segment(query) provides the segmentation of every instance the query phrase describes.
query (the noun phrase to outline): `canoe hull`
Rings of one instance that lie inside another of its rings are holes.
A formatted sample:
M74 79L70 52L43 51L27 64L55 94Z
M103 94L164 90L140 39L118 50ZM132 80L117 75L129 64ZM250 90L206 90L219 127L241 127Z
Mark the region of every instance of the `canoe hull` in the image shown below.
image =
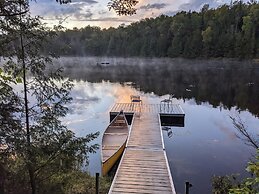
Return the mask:
M103 136L102 143L102 150L101 154L102 160L102 175L105 176L111 170L114 165L122 155L126 146L126 144L129 132L129 127L125 116L123 112L120 112L113 120L109 125L105 131Z
M114 165L122 155L125 149L126 143L127 142L125 142L116 153L107 160L102 164L102 174L103 176L107 175L110 170L111 170Z

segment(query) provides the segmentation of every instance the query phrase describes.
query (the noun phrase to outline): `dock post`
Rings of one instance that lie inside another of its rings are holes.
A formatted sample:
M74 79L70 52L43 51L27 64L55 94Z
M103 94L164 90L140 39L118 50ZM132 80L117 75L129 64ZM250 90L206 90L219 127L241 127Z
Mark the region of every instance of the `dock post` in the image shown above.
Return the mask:
M96 173L96 194L99 194L99 173Z
M185 181L185 194L189 194L189 190L192 186L192 184L187 181L186 183Z

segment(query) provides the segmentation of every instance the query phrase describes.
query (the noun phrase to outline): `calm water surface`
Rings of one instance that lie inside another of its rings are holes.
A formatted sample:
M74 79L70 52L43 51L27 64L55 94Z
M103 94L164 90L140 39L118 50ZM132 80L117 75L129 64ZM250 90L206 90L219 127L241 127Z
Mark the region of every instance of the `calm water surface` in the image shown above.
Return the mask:
M242 176L246 176L245 166L256 150L246 145L236 136L237 132L232 123L230 116L241 118L245 125L254 136L258 138L259 130L259 65L248 62L198 61L193 61L165 59L141 59L135 58L131 59L113 58L63 58L55 63L65 68L65 75L73 80L75 86L72 92L73 102L70 106L71 111L64 121L78 136L83 136L89 133L99 131L100 135L93 143L101 143L102 135L109 122L109 111L113 104L119 102L130 102L130 95L135 94L140 95L145 103L159 103L171 94L175 95L174 102L181 105L186 114L184 127L172 127L173 135L169 137L166 131L163 132L168 159L177 193L184 193L184 182L188 180L192 183L191 193L196 194L211 193L211 179L213 175L222 175L238 173ZM100 172L101 166L100 150L89 156L90 162L88 169L90 173ZM110 62L102 66L101 62Z

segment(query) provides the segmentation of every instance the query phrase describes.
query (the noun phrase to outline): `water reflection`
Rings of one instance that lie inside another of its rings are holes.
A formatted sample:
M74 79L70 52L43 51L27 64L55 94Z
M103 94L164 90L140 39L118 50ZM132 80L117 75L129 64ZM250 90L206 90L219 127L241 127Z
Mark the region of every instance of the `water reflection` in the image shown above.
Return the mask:
M211 193L211 178L214 174L219 175L238 173L245 175L245 167L251 155L254 151L234 135L236 131L229 116L239 115L253 134L258 134L259 121L257 117L259 113L259 69L257 64L249 63L245 64L230 62L226 64L215 61L205 64L198 61L180 61L164 59L149 59L142 61L135 59L106 59L110 64L98 68L93 57L87 60L81 59L67 59L61 62L66 64L65 69L66 75L74 80L75 86L71 96L75 99L71 105L72 111L65 120L69 127L79 136L92 132L101 131L100 137L92 143L101 143L102 134L109 122L109 111L112 105L117 102L130 102L130 95L140 95L145 103L160 103L163 99L168 98L169 94L174 94L173 102L181 104L186 114L184 127L172 127L169 136L167 131L163 131L167 154L177 193L184 193L184 183L187 179L194 185L191 189L191 193ZM89 170L93 173L100 171L100 156L99 152L90 156Z
M105 129L108 125L109 121L109 111L114 103L119 102L125 102L125 100L129 100L129 96L132 94L136 94L139 92L131 87L115 83L105 82L97 83L93 83L82 81L78 81L74 80L74 88L72 92L73 101L69 107L71 111L68 115L64 120L64 123L71 129L75 132L77 136L83 136L89 133L100 131L100 136L93 143L101 144L101 138ZM90 155L90 163L88 168L92 174L100 171L101 167L100 150L95 154Z
M166 131L167 133L168 138L171 138L173 135L172 128L168 126L164 126L163 128L162 126L162 130Z
M235 137L235 130L228 116L238 114L234 108L228 110L223 108L221 111L206 104L196 105L187 101L182 105L186 113L185 126L186 127L182 128L173 127L173 139L170 139L164 134L166 149L171 149L167 153L169 160L172 173L174 177L175 183L179 193L184 193L184 187L183 182L188 180L195 186L191 188L192 193L211 193L211 175L222 175L236 173L246 174L244 169L254 150L246 145L239 139ZM258 120L248 112L242 112L239 113L242 118L245 118L248 128L252 130L253 134L258 133Z
M257 103L259 98L259 64L250 62L242 62L206 61L163 59L131 59L111 58L106 60L110 62L110 65L105 65L100 69L96 64L97 58L92 58L85 60L78 58L80 61L74 64L73 61L77 61L73 58L64 59L66 65L65 70L66 75L74 79L87 81L97 83L104 80L116 83L125 83L134 82L134 87L146 93L154 92L157 95L175 94L177 98L189 99L194 98L197 103L208 102L215 107L222 106L229 108L236 106L241 110L248 110L255 115L259 116L259 103Z

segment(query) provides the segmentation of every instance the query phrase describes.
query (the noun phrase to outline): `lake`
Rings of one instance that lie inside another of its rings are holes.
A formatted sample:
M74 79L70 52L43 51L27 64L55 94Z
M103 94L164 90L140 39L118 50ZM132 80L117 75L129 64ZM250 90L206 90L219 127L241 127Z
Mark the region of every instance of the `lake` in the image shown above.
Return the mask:
M79 136L83 136L89 133L99 131L100 135L93 143L101 143L102 135L109 122L109 111L116 102L130 102L130 95L140 95L145 103L155 103L159 104L161 100L168 98L170 94L174 94L173 102L181 105L185 113L185 127L171 127L172 135L169 135L167 131L163 131L167 156L177 193L184 193L184 181L190 181L193 185L190 191L194 194L212 193L211 180L214 175L241 174L241 177L246 176L245 167L255 153L255 149L245 144L243 140L237 137L238 132L235 128L230 117L231 116L242 121L252 135L257 139L259 134L259 64L251 62L239 62L227 60L190 60L161 58L157 59L123 58L67 57L55 61L55 65L64 67L64 74L73 80L75 86L71 94L74 100L70 106L70 112L64 120L65 124ZM89 156L90 163L87 169L92 174L100 172L101 168L100 150Z

